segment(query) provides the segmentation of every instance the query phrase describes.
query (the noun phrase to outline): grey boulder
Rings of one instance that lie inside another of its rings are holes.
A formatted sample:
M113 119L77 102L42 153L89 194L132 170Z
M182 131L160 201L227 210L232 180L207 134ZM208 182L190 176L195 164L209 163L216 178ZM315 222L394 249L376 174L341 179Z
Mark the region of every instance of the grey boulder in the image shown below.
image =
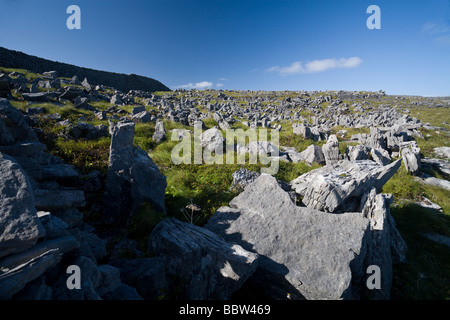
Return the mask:
M33 246L39 238L45 236L45 230L38 218L35 206L35 201L31 184L22 169L13 158L0 153L0 193L2 196L0 199L0 258L13 253L24 251Z
M321 164L325 164L325 158L323 153L321 147L320 147L316 145L310 145L307 149L301 152L300 153L301 158L306 162L309 164L311 164L315 162Z
M256 273L249 280L252 285L269 297L279 299L352 299L359 298L359 292L364 288L367 262L372 250L372 242L370 230L370 219L359 213L328 214L309 208L299 207L292 203L287 192L280 188L275 178L264 173L229 203L230 207L222 207L214 214L205 227L216 233L227 241L241 245L244 249L258 253L260 260ZM390 251L390 246L383 246L378 253L385 254L384 250Z
M200 135L200 140L202 147L203 147L207 150L211 151L222 150L225 139L224 139L222 134L218 128L217 127L213 127L213 128L207 130Z
M450 147L436 147L438 148L434 148L434 152L438 155L444 157L448 159L450 159Z

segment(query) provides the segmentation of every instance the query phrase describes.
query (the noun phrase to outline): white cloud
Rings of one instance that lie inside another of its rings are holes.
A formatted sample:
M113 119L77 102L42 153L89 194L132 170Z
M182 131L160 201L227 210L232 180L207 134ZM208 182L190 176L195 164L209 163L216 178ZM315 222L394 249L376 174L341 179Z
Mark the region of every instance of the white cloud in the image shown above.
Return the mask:
M445 22L439 21L441 22L426 22L421 28L422 33L431 37L434 37L433 41L438 44L447 46L450 45L450 26Z
M221 77L222 78L217 79L220 81L229 81L229 79Z
M222 83L216 83L216 87L219 88L224 86L224 84Z
M265 72L272 73L278 73L281 75L288 75L301 74L316 73L321 72L332 69L341 68L351 68L356 67L362 63L361 59L357 57L352 57L350 58L332 59L314 60L309 62L305 64L301 61L294 62L289 66L285 67L275 66L269 68L265 70Z
M185 89L198 89L200 90L212 87L214 83L206 81L201 81L203 82L194 83L190 83L179 86L178 87L178 88Z
M426 22L421 28L422 32L424 33L433 35L434 34L440 34L450 32L450 25L449 27L446 23L440 22Z
M435 38L434 41L439 44L444 45L450 45L450 34L445 35L440 37Z

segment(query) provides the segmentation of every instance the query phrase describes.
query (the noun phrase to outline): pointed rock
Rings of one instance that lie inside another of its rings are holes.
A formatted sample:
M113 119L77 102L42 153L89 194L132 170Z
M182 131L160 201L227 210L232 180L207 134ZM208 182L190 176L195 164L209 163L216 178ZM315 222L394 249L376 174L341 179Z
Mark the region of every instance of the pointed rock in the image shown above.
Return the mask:
M148 154L139 148L134 148L133 144L135 124L131 122L123 122L115 125L111 121L110 128L112 139L110 149L109 169L107 176L106 187L104 197L104 203L103 222L111 224L122 225L126 224L130 216L137 212L141 205L146 201L154 205L155 209L165 213L165 190L167 185L165 176L161 174L158 168Z

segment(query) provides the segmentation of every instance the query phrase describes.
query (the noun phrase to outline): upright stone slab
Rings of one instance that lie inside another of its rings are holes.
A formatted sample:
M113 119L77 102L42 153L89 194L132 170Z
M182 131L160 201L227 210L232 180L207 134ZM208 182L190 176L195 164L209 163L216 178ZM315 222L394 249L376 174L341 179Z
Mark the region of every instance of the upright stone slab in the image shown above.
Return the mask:
M134 148L133 144L134 134L134 123L128 122L115 124L111 123L110 131L112 138L110 149L109 170L108 170L104 200L103 222L110 224L121 225L126 224L130 216L137 212L137 211L145 201L154 205L155 209L165 213L165 202L164 197L167 184L166 179L161 173L148 154L139 148Z
M325 161L327 165L336 163L337 162L342 159L340 159L339 143L336 135L330 135L330 136L327 141L327 143L322 146L322 151L324 155Z

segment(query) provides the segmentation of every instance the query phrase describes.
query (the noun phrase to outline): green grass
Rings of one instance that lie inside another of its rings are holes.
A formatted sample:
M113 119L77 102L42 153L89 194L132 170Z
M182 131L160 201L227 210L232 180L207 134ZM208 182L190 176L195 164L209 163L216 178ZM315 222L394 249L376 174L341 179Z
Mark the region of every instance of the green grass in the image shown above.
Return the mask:
M445 146L450 147L450 133L442 131L437 132L433 130L429 130L422 128L420 130L424 137L424 139L418 138L414 138L421 150L422 156L434 158L437 156L434 153L434 148L441 147Z
M440 108L432 107L416 106L410 105L406 106L410 111L410 116L415 117L420 120L424 123L429 123L433 126L444 127L446 126L441 122L446 121L448 124L450 121L450 107L442 107ZM448 129L450 125L446 125Z
M317 163L313 163L311 166L303 162L294 163L279 161L279 170L275 177L279 180L286 181L284 182L289 182L297 178L301 175L310 171L322 167Z
M92 101L88 103L95 108L96 108L102 111L106 111L108 109L113 105L106 101Z
M403 299L412 300L435 300L450 299L450 250L445 246L429 240L422 235L425 232L437 233L446 236L450 236L450 219L449 215L439 214L427 209L407 201L403 201L400 205L391 207L391 212L396 222L397 228L407 243L408 249L406 257L406 263L402 264L395 264L393 267L393 283L391 293L392 299L397 300Z
M54 149L50 151L54 155L59 157L68 163L73 164L81 173L88 173L94 170L98 170L104 173L107 171L109 159L109 150L111 141L111 137L105 137L92 141L80 140L76 141L72 140L65 140L61 138L56 139Z
M394 199L407 199L417 201L421 201L421 196L424 192L424 188L420 182L414 180L413 176L409 174L406 170L403 161L401 166L398 170L388 182L382 188L381 192L386 193L390 193L394 195Z
M337 127L333 127L330 131L330 134L335 134L339 131L342 130L346 130L347 132L344 138L340 138L338 135L338 140L341 141L349 140L350 139L352 135L361 134L368 134L370 133L370 129L366 127L354 128L353 126L352 128L340 126L335 126Z
M407 259L406 263L393 266L393 276L392 299L450 299L450 250L442 244L438 244L423 237L422 233L430 232L450 236L450 191L422 184L414 180L413 176L407 173L403 163L401 167L383 187L381 192L394 194L394 203L391 207L391 212L395 220L398 230L408 245ZM442 206L444 214L424 207L413 202L421 200L421 195Z
M292 127L284 126L288 128L283 127L280 133L279 142L280 146L293 147L299 152L303 151L309 146L312 144L316 145L321 146L327 142L325 141L318 141L316 142L310 139L306 139L299 135L294 134L292 131Z
M145 253L147 244L148 236L157 224L163 220L166 216L166 215L154 209L154 206L150 203L144 202L140 209L130 219L128 227L129 237L137 241L141 251L142 249Z
M29 72L30 71L24 69L8 68L0 67L0 73L5 73L7 74L15 72L23 74L27 79L32 80L33 80L41 76L41 75L35 73Z

